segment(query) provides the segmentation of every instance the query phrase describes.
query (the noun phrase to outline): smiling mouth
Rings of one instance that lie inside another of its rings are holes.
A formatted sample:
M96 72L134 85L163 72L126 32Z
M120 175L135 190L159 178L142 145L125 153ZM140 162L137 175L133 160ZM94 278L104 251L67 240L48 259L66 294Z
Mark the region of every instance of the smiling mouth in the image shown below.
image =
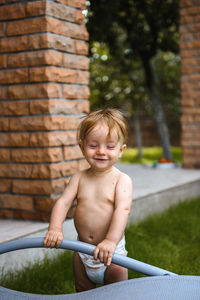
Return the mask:
M97 161L103 162L108 160L107 159L99 158L95 158L96 162Z

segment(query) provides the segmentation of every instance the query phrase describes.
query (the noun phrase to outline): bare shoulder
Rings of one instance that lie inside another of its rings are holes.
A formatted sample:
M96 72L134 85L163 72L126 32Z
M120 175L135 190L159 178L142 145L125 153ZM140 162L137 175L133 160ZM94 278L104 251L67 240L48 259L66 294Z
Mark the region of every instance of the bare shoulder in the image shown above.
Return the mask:
M120 171L119 170L118 183L122 184L126 184L127 185L132 186L132 179L127 174Z
M88 170L89 169L83 169L85 170L81 170L76 173L71 177L70 182L70 183L75 184L79 184L81 180L82 179L83 179L87 176Z
M76 187L74 186L78 186L81 176L81 171L78 171L78 172L72 175L69 181L68 186L68 187L72 186Z

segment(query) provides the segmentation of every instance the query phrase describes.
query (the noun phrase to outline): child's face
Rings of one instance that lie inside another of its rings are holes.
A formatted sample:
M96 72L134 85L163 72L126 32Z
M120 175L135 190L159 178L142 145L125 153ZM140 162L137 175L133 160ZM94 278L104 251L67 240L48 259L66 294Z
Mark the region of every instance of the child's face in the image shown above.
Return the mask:
M121 156L126 148L126 145L122 145L118 138L117 132L113 129L109 136L109 128L104 124L98 124L89 134L86 139L84 143L80 145L82 151L86 159L92 168L97 171L105 171L112 167L117 161Z

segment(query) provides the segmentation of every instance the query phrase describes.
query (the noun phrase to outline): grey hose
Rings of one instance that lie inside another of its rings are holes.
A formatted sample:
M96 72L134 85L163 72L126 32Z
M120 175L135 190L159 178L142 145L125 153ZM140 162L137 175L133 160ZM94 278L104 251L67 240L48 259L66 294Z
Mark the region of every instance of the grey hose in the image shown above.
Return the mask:
M148 264L139 261L119 254L114 254L112 259L112 263L119 265L124 267L150 276L171 275L177 276L177 274L168 271ZM44 247L43 242L43 238L23 238L25 239L20 239L7 242L0 244L0 254L8 252L22 249L33 248L40 248ZM86 254L93 255L94 250L95 246L83 242L64 239L61 244L59 248L64 249L81 252Z

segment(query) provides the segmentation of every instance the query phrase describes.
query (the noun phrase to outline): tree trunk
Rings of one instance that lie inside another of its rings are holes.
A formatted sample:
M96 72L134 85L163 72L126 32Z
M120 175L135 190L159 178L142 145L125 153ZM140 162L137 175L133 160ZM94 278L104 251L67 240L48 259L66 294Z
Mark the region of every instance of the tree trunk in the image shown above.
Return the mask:
M141 129L140 125L139 112L135 112L134 116L133 117L135 132L136 138L136 142L138 150L138 158L140 158L141 159L143 155L142 152L142 138Z
M149 98L151 102L154 112L155 119L157 124L157 127L161 142L163 150L163 155L167 160L171 160L172 158L170 143L170 139L168 127L166 121L165 116L159 97L156 85L156 81L155 74L152 64L150 60L144 59L143 62L148 90L149 90Z

